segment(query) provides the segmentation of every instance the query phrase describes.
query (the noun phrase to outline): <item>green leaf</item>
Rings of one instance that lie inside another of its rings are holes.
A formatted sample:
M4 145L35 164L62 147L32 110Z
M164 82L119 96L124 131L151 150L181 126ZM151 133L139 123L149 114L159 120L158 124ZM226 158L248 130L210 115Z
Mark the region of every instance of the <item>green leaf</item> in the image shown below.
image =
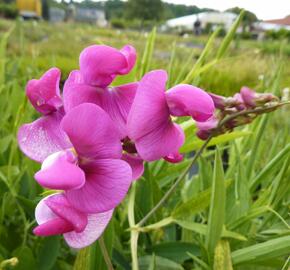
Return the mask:
M228 32L224 39L223 40L218 50L217 54L216 59L221 59L225 54L228 49L228 48L235 36L235 34L242 20L245 13L245 12L243 9L240 14L236 20L233 24L231 28Z
M220 240L217 245L215 249L214 260L214 265L213 269L216 270L233 270L231 258L231 252L229 242L226 240Z
M208 226L209 225L197 223L192 221L185 221L177 220L173 220L173 221L183 228L193 231L200 234L205 235L207 234ZM224 228L222 230L221 237L224 238L230 238L242 241L247 241L247 238L244 236L238 233L231 231L229 231Z
M25 246L24 247L20 247L13 251L13 256L14 256L18 259L18 263L15 267L11 268L15 270L20 270L37 269L36 264L35 257L31 249Z
M154 47L156 35L156 27L154 27L152 31L149 35L147 41L143 56L141 63L141 67L140 78L142 78L144 74L148 72L149 71L152 58L153 54Z
M209 142L208 146L213 146L218 145L229 142L242 137L247 136L251 134L251 132L241 131L234 131L234 132L223 134L214 138ZM195 137L194 134L191 134L190 137L186 138L185 144L181 147L180 152L182 153L186 153L199 149L203 144L205 142Z
M211 196L212 188L210 188L199 193L195 196L189 200L185 202L178 205L173 211L171 215L174 218L187 218L205 209L209 206ZM232 181L231 182L230 180L225 182L225 188L229 187L231 185Z
M290 150L290 143L289 143L265 166L251 182L250 184L251 188L251 190L255 189L256 186L264 179L275 170L273 169L276 168L287 156Z
M163 257L169 259L178 263L183 263L186 259L190 259L186 252L190 252L196 255L200 255L200 251L198 246L192 243L182 242L166 242L160 244L154 245L146 249L147 253L152 253L158 256Z
M200 56L196 62L193 66L191 70L188 74L183 82L183 83L188 84L192 83L193 79L198 75L200 74L200 70L204 63L208 55L214 48L214 42L221 29L219 28L217 28L211 35L208 40L205 47L202 52Z
M210 208L206 238L206 245L208 249L210 255L213 254L216 246L221 237L224 224L225 212L225 201L226 191L224 177L224 173L222 161L218 147L216 150L215 160L213 181Z
M290 246L290 236L286 236L282 237L267 241L266 242L257 244L241 249L232 252L232 260L234 265L242 264L247 263L252 261L267 260L274 258L275 258L289 254Z
M8 148L13 138L13 135L8 135L0 139L0 154L3 154Z
M183 267L175 262L168 259L161 257L157 256L156 255L155 260L156 269L161 270L183 270ZM139 258L139 264L140 270L148 270L148 268L151 264L152 260L152 256L145 256Z
M52 269L52 268L56 262L57 258L59 254L60 246L60 236L52 236L45 238L39 251L37 256L38 260L37 265L38 263L38 268L36 269L43 270L48 270Z

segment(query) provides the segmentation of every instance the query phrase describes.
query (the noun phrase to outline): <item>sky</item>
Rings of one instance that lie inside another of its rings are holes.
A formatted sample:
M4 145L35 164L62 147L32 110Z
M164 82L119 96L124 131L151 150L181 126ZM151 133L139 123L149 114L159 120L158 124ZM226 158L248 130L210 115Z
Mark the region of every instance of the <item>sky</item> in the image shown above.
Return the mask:
M290 0L162 0L166 2L178 4L195 5L201 8L210 8L222 11L229 8L237 6L241 8L244 8L255 13L259 19L267 20L268 19L276 19L285 17L286 15L290 15ZM76 0L79 2L82 0ZM97 1L99 0L94 0Z

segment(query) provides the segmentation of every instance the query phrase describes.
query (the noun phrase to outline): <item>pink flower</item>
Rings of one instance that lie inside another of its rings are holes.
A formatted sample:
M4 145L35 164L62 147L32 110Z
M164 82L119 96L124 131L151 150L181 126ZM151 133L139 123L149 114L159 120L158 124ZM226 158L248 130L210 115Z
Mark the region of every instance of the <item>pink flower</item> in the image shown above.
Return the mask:
M115 87L98 87L89 85L84 82L84 79L80 71L75 70L71 72L64 86L63 96L64 102L64 108L66 113L76 106L77 106L85 102L95 104L99 106L106 111L114 122L117 127L120 134L121 139L127 137L127 132L126 128L127 120L128 115L135 96L138 85L138 83L131 83Z
M64 114L61 97L60 96L59 83L61 74L57 68L52 68L45 73L39 80L33 80L29 81L26 87L26 92L29 99L34 108L44 116L41 117L32 123L21 126L18 132L18 140L20 148L26 155L37 162L41 162L49 155L53 153L70 147L71 145L65 133L60 128L60 122Z
M205 121L213 115L214 109L213 101L209 95L199 88L188 85L178 85L165 92L167 77L166 71L161 70L158 70L147 73L141 80L131 109L128 118L128 123L127 125L129 137L135 144L137 151L141 158L147 161L153 161L162 158L172 162L179 162L182 158L178 151L184 142L184 134L181 128L171 120L171 116L191 116L198 121Z
M60 193L52 195L41 200L38 204L35 211L35 215L38 226L32 231L39 236L48 236L52 235L63 234L68 245L74 248L82 248L91 244L100 237L112 217L113 209L105 212L99 213L88 214L74 208L63 194Z
M126 74L130 72L134 66L136 61L136 53L135 48L129 45L124 46L120 51L116 49L109 46L103 45L93 45L86 48L81 52L80 57L80 71L84 79L85 83L92 86L103 87L107 87L114 79L118 75L122 75Z
M35 174L35 178L41 185L47 188L61 190L65 190L64 195L69 202L71 206L80 211L87 213L96 213L108 211L116 207L123 199L127 193L132 180L132 170L128 163L121 159L122 155L122 148L118 132L109 116L102 109L96 105L88 103L84 103L76 107L64 116L60 126L67 135L71 143L72 147L68 149L64 149L49 156L44 160L41 170Z
M198 130L196 134L200 139L205 140L209 137L213 129L217 127L219 121L218 120L214 115L206 121L204 122L196 122L196 127L197 125Z

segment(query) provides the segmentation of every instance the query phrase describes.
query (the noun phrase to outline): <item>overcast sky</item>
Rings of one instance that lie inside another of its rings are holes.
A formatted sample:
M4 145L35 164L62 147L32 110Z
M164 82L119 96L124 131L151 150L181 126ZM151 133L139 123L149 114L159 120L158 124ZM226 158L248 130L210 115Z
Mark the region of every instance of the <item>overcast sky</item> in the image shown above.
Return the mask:
M255 13L259 19L275 19L285 17L286 15L290 15L290 0L164 0L162 1L178 4L195 5L199 7L203 7L210 8L222 11L229 8L237 6L244 8L251 11ZM82 0L76 0L79 2ZM94 0L97 1L99 0Z

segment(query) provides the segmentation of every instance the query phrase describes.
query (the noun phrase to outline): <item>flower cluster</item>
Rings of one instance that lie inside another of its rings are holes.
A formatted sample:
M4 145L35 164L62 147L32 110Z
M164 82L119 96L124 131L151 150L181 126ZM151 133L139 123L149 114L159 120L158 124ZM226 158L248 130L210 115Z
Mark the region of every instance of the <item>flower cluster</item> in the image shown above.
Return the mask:
M62 72L56 68L49 69L39 80L28 81L26 93L32 105L42 116L34 122L21 126L18 133L19 148L30 158L42 164L40 169L35 175L36 181L45 188L55 190L54 194L42 199L37 206L35 213L38 225L34 230L35 235L44 236L63 234L66 241L71 247L80 248L91 244L100 236L111 219L114 209L124 199L132 182L142 176L144 170L143 163L163 159L171 163L181 162L182 156L178 151L184 142L184 133L180 126L172 121L172 117L190 116L200 124L213 118L215 107L212 98L204 91L191 85L181 84L166 91L167 73L162 70L155 70L148 73L139 81L115 87L109 86L116 76L129 73L136 63L136 50L128 45L119 50L105 45L94 45L82 50L79 61L79 70L72 71L66 81L61 92L59 84Z
M210 93L209 94L212 98L215 106L218 111L210 118L204 122L197 122L198 132L197 130L197 135L200 139L205 140L210 136L216 136L232 130L236 127L247 124L251 123L259 114L267 112L269 109L272 110L271 108L266 107L272 103L280 100L275 96L270 93L257 93L249 88L247 87L241 87L240 93L236 93L233 97L225 97ZM221 121L230 116L236 116L231 119L219 127L218 124L223 122ZM255 110L259 108L264 108L261 110Z

